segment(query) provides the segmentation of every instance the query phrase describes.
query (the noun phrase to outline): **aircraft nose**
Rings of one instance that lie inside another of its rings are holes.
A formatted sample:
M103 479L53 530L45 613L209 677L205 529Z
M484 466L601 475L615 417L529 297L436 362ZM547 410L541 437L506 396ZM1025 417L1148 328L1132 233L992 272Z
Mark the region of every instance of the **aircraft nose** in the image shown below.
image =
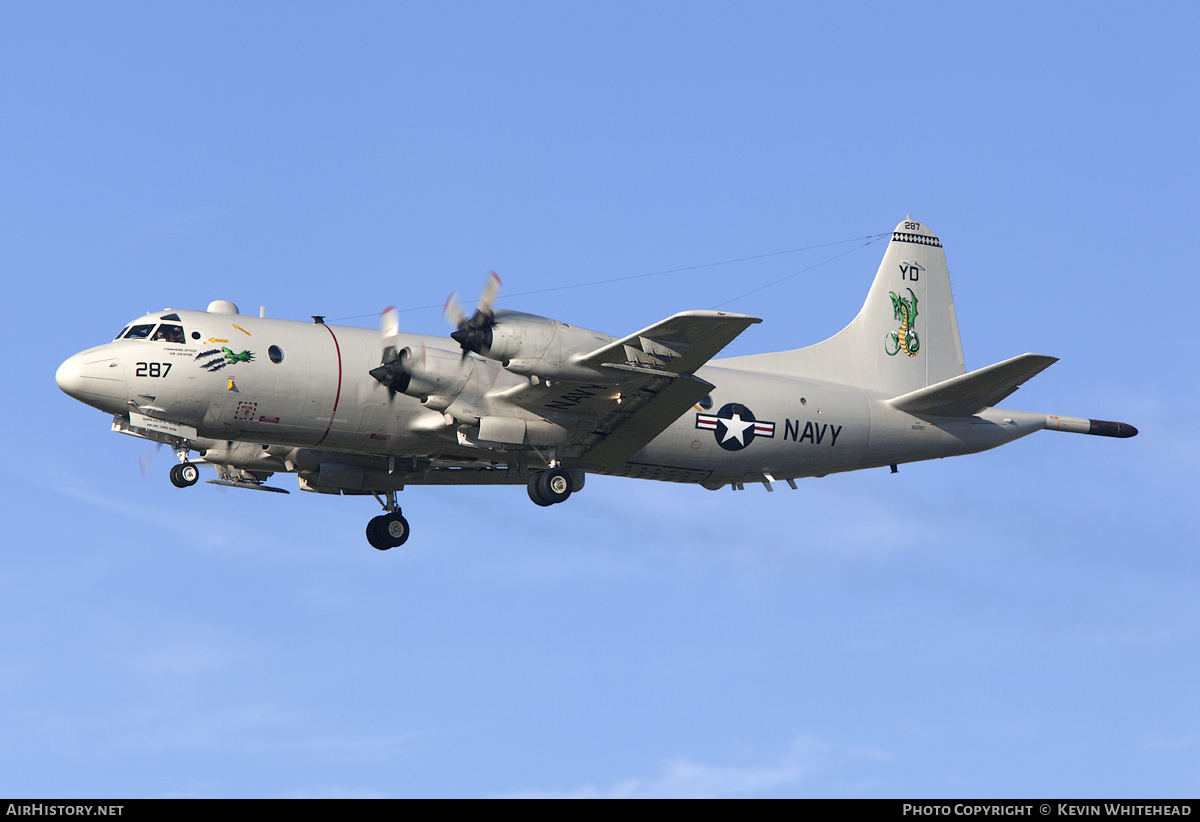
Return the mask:
M82 377L82 363L79 355L74 355L62 363L57 370L55 376L56 383L62 391L70 396L78 398L83 384Z
M75 354L60 365L55 374L56 383L63 392L76 399L93 406L105 408L114 404L122 404L127 400L125 376L118 360L103 349L99 348Z

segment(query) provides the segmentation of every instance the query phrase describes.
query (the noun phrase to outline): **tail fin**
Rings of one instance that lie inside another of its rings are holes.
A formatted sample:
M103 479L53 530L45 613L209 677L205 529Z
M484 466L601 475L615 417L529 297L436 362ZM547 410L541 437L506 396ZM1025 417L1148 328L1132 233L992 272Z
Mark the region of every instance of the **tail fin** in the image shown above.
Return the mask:
M757 371L772 371L875 390L897 396L964 374L965 367L944 252L940 241L926 225L907 219L896 227L862 309L852 322L833 337L809 347L789 351L735 358L723 362L732 366Z

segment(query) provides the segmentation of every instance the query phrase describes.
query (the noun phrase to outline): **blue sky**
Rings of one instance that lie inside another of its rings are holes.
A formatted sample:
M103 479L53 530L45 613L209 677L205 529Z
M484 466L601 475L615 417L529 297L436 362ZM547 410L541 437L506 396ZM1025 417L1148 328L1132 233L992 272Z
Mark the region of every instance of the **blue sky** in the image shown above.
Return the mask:
M3 547L0 551L0 796L1195 796L1200 790L1196 512L1196 288L1198 15L1193 4L921 4L373 4L6 4L0 7L0 223L10 424L0 464ZM506 282L500 304L621 335L682 309L722 306L763 317L728 349L735 354L797 347L833 334L858 311L884 247L855 243L595 286L575 286L885 233L909 213L938 232L946 248L969 369L1032 350L1062 358L1006 402L1016 408L1131 422L1143 433L1128 442L1044 433L980 456L802 481L799 490L725 492L595 477L566 505L538 510L520 488L408 488L400 499L415 535L405 547L380 555L362 537L371 501L169 485L165 452L141 475L142 442L108 433L108 419L57 391L53 370L71 353L108 340L129 319L160 307L201 308L214 298L300 320L317 313L367 326L391 303L411 330L445 333L439 308L451 289L469 294L495 268Z

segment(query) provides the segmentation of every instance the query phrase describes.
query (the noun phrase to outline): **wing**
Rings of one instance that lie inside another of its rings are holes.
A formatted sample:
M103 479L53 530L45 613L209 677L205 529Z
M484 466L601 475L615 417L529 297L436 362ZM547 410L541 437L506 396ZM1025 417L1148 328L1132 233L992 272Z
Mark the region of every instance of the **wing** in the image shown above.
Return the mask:
M638 370L649 369L649 373L691 374L720 351L750 325L760 323L761 319L746 315L712 311L689 311L674 315L636 333L615 341L579 358L581 364L620 370Z
M545 418L558 420L573 433L558 453L599 468L616 469L712 390L714 386L693 374L750 325L762 321L757 317L713 311L693 311L681 313L571 360L613 376L601 383L549 381L526 384L505 392L504 398Z

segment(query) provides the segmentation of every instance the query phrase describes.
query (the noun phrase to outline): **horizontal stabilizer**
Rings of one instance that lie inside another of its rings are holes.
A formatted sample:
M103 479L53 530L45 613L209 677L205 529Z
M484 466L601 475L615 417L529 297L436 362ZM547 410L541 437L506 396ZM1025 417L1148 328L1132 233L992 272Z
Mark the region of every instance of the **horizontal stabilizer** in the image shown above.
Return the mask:
M1028 353L898 396L889 402L903 412L925 416L971 416L986 408L994 406L1015 391L1020 385L1057 361L1055 357Z

